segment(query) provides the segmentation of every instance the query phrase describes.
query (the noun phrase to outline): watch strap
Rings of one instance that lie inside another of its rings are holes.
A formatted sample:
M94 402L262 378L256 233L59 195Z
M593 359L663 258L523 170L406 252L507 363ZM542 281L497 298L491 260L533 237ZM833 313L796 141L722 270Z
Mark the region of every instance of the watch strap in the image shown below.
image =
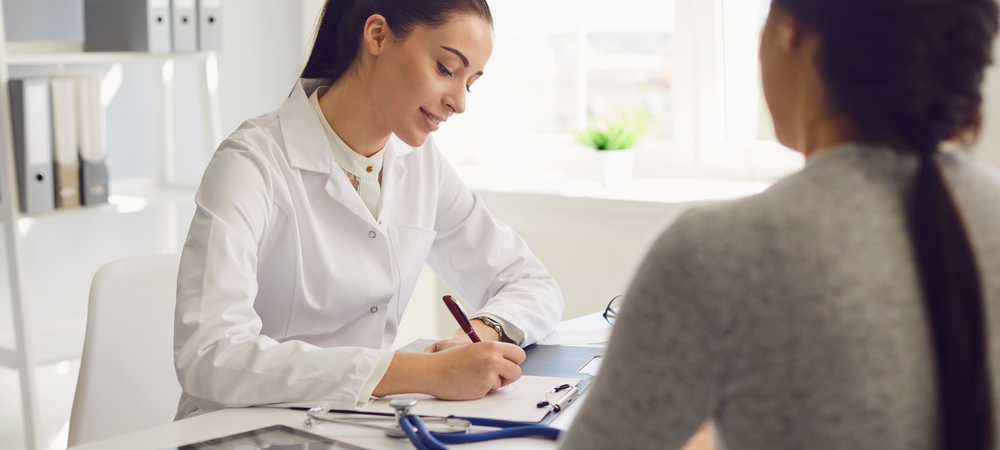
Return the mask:
M513 343L513 340L508 337L504 332L502 325L498 321L494 320L487 316L479 316L474 318L481 321L488 326L494 329L497 333L501 342Z

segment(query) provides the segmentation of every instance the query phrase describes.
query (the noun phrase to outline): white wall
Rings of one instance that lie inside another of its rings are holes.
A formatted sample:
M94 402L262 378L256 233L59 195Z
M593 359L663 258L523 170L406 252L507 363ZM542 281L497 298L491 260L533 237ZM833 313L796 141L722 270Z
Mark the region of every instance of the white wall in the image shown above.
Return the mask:
M221 138L225 138L244 121L270 112L279 107L291 92L304 60L305 51L302 39L303 27L303 9L300 1L248 0L223 0L223 49L218 53L220 120ZM176 130L177 178L180 183L198 185L213 148L205 148L205 135L209 132L203 106L205 93L198 72L200 63L178 61L175 71L175 124Z
M304 57L302 34L302 3L297 1L251 0L224 0L223 5L226 23L223 36L223 50L219 54L219 63L221 118L223 134L227 135L245 120L274 110L287 98L298 76Z
M479 192L493 216L510 226L524 238L530 248L560 285L565 301L564 320L603 310L611 298L624 292L638 263L654 237L684 209L685 205L577 198L568 198L546 195ZM441 338L456 330L457 326L441 303L441 295L452 293L426 266L402 321L395 348L418 338Z

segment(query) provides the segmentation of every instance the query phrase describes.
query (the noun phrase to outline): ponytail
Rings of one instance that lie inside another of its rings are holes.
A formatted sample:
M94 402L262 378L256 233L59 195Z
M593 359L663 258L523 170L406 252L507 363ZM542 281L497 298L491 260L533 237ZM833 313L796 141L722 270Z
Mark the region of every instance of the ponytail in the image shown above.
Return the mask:
M980 279L972 246L954 200L934 159L935 151L921 151L919 168L912 194L911 219L912 236L924 293L924 299L931 326L936 357L943 449L952 450L993 450L995 439L993 424L992 399L988 364L987 333Z
M328 0L324 6L314 44L302 74L300 78L324 78L339 79L352 65L360 50L363 23L358 23L357 16L362 2L358 0Z
M436 27L441 25L454 16L461 14L471 14L482 18L492 25L492 16L486 0L327 0L323 10L315 41L301 78L327 78L336 82L351 68L361 52L363 29L368 18L376 14L384 16L395 39L404 39L418 26Z

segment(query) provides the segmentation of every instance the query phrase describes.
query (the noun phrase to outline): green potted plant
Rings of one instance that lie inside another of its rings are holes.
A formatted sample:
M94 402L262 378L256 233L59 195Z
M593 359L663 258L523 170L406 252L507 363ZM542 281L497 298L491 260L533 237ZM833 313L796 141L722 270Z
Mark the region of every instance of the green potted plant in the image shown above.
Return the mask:
M627 182L630 178L634 161L634 152L631 148L651 129L651 122L648 110L632 113L623 113L609 119L601 120L592 120L586 129L577 135L578 141L597 151L598 161L602 184L606 186Z

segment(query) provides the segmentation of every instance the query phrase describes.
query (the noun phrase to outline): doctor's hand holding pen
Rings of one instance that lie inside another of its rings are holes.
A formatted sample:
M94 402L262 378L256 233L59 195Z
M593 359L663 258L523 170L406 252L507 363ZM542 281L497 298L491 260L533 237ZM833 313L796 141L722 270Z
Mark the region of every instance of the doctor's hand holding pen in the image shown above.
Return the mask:
M512 383L521 377L521 370L518 365L525 360L525 353L521 348L513 344L490 341L485 341L468 345L455 347L433 353L396 353L393 357L388 370L372 394L377 397L401 393L423 393L447 400L468 400L482 398L490 391Z
M512 344L499 342L500 336L495 329L478 320L471 321L459 305L448 296L444 300L460 325L460 329L447 338L437 342L422 353L396 353L385 375L372 394L378 397L399 393L423 393L447 400L467 400L481 398L491 391L514 382L521 377L520 365L525 359L525 352L519 347ZM482 341L480 336L486 337L487 341Z

